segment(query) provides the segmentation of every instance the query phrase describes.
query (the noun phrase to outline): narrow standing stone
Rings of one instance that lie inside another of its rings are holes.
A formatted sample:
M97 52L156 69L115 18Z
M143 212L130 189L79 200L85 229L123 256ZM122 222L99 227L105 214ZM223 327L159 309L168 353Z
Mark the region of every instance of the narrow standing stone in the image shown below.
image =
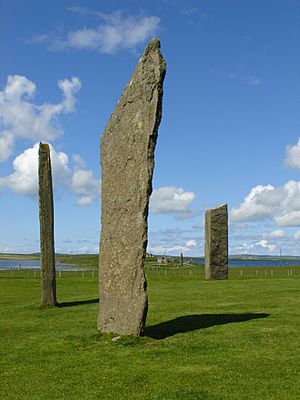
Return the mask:
M99 294L100 302L98 322L98 330L102 332L110 332L125 335L138 335L142 334L146 318L148 304L147 299L146 281L144 271L144 261L146 253L148 224L147 223L149 198L152 191L152 179L154 164L154 153L162 111L163 82L165 75L166 65L160 51L160 43L158 39L153 39L146 48L104 131L101 142L102 192L102 210L101 214L102 224L99 264Z
M39 143L39 169L38 173L39 177L39 207L40 229L41 268L42 290L42 304L45 306L52 306L56 305L56 285L55 262L54 235L54 217L53 200L52 177L51 168L50 149L48 144Z
M205 216L205 279L228 279L228 216L227 203L216 208L207 210Z

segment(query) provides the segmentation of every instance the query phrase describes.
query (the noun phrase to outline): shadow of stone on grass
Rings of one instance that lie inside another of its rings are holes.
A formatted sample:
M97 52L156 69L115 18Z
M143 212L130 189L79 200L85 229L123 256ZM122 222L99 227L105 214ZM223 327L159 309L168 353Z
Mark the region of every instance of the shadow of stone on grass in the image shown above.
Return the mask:
M265 318L271 314L259 313L245 313L243 314L213 314L191 315L183 316L151 326L145 328L144 336L150 337L154 339L160 340L175 335L179 333L184 333L200 329L208 328L209 327L231 323L244 322L254 319Z
M69 302L65 302L57 303L57 307L68 307L81 305L97 303L99 302L99 298L95 298L97 299L83 300Z

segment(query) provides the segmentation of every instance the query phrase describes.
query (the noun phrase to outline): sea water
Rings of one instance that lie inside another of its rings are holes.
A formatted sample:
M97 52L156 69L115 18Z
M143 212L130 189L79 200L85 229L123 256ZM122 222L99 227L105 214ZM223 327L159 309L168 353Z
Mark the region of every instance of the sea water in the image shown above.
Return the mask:
M250 267L254 268L261 267L286 267L299 266L300 264L300 259L273 259L275 260L269 259L265 259L261 258L263 259L229 259L229 261L228 266L233 268L238 267ZM192 262L202 265L205 263L204 259L193 259Z
M29 259L23 260L15 260L11 259L9 260L0 260L0 270L13 270L36 269L40 269L40 260L27 260ZM57 270L68 271L77 271L81 269L75 268L71 268L76 266L76 264L66 264L56 263L56 268Z

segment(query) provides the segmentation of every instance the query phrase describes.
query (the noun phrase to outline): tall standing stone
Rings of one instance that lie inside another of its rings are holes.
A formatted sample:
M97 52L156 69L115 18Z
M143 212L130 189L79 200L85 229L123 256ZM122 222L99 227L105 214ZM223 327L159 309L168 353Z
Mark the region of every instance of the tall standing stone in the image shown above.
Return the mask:
M98 322L98 331L117 333L123 335L140 335L144 327L147 311L147 298L146 281L144 271L144 261L146 253L148 224L147 223L149 198L152 191L152 179L154 164L154 153L162 111L163 82L165 77L166 65L160 51L160 43L159 39L153 39L147 46L108 123L104 131L101 142L102 192L102 210L101 214L102 226L100 245L99 270L99 292L100 302Z
M39 180L39 207L40 229L41 270L42 288L42 304L45 306L52 306L56 305L56 285L55 262L54 235L54 213L53 200L52 177L51 168L50 149L48 144L39 143L39 166L38 170Z
M228 279L228 216L227 203L216 208L207 210L205 216L205 279Z

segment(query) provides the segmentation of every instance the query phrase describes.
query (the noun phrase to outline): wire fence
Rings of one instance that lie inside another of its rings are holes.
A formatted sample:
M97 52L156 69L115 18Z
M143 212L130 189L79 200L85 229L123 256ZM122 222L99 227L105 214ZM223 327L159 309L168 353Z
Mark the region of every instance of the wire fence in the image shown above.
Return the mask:
M23 268L25 269L20 268L16 269L17 268L11 268L4 270L0 270L0 278L11 278L30 279L34 278L39 279L41 278L41 270L36 268ZM56 279L68 277L87 278L98 278L98 269L92 269L90 268L86 269L82 269L78 268L78 269L73 268L69 270L65 269L64 270L60 269L56 270Z
M291 267L258 267L254 268L248 267L233 267L228 269L228 279L242 279L269 278L277 278L286 277L290 278L295 277L300 277L300 266L295 266ZM149 274L160 277L174 276L183 277L198 277L201 279L205 279L205 274L204 267L174 268L152 268L146 268L146 275Z
M228 279L248 279L263 278L267 279L287 277L286 278L300 277L300 266L295 266L291 267L262 267L252 268L248 267L242 268L229 268L228 273ZM157 278L177 277L180 278L194 278L205 279L204 267L195 267L191 266L187 267L149 266L145 266L145 272L146 276ZM98 279L98 268L79 268L77 269L74 268L70 269L56 269L56 279L71 277L81 279ZM0 278L23 279L41 279L41 270L36 268L28 268L24 269L20 268L10 268L5 270L0 270Z

